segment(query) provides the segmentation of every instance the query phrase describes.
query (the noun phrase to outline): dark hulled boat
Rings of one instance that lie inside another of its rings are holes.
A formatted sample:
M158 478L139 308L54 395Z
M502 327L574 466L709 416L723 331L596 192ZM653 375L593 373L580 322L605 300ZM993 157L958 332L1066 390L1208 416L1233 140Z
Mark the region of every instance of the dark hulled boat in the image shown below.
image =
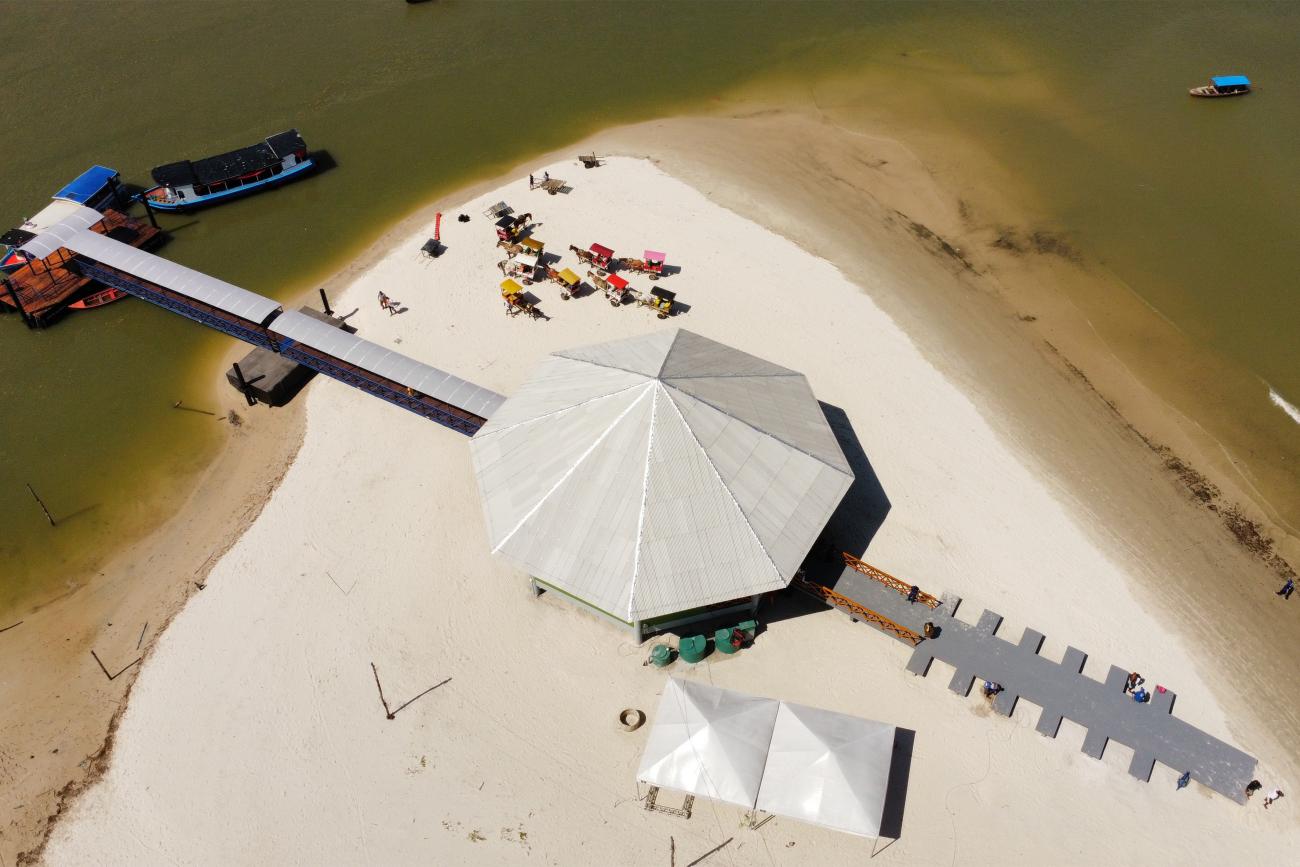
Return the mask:
M269 136L264 142L227 153L191 162L187 160L156 167L151 173L156 185L143 194L150 206L160 210L177 211L200 207L269 188L306 174L314 168L314 162L308 155L304 141L296 129Z

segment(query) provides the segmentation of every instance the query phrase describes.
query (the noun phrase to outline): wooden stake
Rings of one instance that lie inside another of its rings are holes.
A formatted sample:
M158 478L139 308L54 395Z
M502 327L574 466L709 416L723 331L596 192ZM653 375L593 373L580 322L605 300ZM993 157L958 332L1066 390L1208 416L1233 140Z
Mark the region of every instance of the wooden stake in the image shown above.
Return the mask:
M25 483L28 490L40 507L52 528L57 527L57 523L42 500L37 494L29 483Z
M320 288L319 291L323 306L323 312L328 316L332 316L334 312L331 308L324 288Z
M706 859L726 846L735 838L729 838L721 844L688 864L687 867L694 867L702 862Z

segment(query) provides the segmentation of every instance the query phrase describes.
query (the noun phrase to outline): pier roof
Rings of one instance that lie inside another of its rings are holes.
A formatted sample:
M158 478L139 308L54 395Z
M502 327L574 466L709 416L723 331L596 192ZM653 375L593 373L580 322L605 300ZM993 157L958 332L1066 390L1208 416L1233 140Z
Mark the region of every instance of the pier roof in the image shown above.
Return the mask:
M250 321L260 323L283 308L279 303L234 285L119 242L98 233L90 231L89 227L104 219L104 215L89 208L75 206L74 211L21 247L21 251L37 259L44 259L60 248L65 248L108 266L133 275Z

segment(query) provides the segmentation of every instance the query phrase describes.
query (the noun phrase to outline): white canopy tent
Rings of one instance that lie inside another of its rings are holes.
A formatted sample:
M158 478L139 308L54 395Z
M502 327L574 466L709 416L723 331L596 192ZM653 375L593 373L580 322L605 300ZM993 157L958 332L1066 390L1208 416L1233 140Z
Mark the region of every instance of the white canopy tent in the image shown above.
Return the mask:
M642 759L637 779L752 809L758 796L779 703L772 700L674 678L668 680Z
M836 712L749 695L672 677L667 681L636 778L640 781L795 819L839 831L874 838L880 834L896 731L894 726Z
M892 759L895 726L804 705L780 702L756 805L757 809L848 833L874 838L879 835Z

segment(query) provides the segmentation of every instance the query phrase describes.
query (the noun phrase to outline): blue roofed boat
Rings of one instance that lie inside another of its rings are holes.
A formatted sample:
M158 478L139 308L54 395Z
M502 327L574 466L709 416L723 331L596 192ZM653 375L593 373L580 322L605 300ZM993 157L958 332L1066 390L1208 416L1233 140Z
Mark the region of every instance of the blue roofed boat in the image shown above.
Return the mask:
M1242 95L1251 92L1251 82L1245 75L1226 75L1224 76L1213 76L1208 85L1193 88L1189 91L1190 95L1198 97L1217 97Z
M45 208L19 226L0 235L0 272L11 273L26 264L26 259L17 249L82 206L101 211L120 203L120 175L115 169L95 164L57 192Z
M54 195L53 199L68 201L101 211L116 200L120 183L119 173L114 169L99 165L95 165L84 172Z
M272 136L260 143L231 152L191 162L187 160L155 167L151 173L156 185L143 193L148 205L159 210L176 211L193 209L273 187L306 174L314 168L314 161L308 155L305 142L295 128Z

